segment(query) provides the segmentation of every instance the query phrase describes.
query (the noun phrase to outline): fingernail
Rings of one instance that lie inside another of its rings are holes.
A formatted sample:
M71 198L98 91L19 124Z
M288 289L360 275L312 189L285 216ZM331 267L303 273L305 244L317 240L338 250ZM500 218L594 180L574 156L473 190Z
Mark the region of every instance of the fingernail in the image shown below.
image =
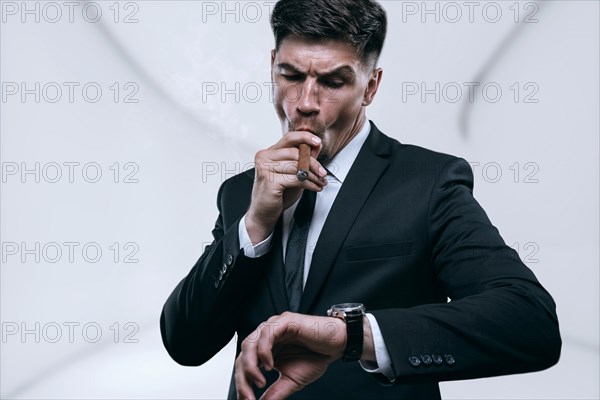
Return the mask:
M321 166L319 168L319 174L323 177L327 175L327 171Z
M313 134L312 141L316 144L320 144L321 142L321 140L318 136L314 136Z

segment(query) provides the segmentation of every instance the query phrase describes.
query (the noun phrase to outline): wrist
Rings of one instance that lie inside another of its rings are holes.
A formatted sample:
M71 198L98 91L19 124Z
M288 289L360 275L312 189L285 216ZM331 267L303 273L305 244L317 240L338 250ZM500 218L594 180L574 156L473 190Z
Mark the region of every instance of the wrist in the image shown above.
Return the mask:
M273 226L269 226L263 223L257 222L256 217L255 219L250 211L244 216L244 221L248 235L253 246L267 239L273 230Z
M347 341L347 337L346 324L342 319L334 317L328 317L331 321L331 323L335 324L335 332L337 332L336 349L335 359L341 359L344 355L344 353Z

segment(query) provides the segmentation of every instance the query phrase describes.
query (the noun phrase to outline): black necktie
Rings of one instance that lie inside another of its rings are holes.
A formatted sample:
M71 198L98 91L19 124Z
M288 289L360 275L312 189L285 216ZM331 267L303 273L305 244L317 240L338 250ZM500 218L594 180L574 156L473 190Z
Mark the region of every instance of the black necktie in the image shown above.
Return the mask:
M303 283L305 252L309 228L313 213L316 199L316 192L305 189L296 208L286 247L285 264L285 282L289 301L290 311L297 312L299 308L303 287Z

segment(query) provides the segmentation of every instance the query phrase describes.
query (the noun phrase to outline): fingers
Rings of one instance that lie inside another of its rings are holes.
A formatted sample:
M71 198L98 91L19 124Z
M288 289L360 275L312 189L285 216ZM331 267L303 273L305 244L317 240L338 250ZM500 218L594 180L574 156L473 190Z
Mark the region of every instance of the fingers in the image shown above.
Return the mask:
M316 158L312 157L310 159L310 171L311 171L321 179L323 179L326 184L326 179L327 171Z
M252 388L252 382L258 387L263 388L266 384L266 380L260 369L262 365L268 370L273 369L274 363L271 351L274 325L267 321L259 326L258 328L242 341L240 354L236 360L235 367L235 379L238 399L254 399L254 394Z
M276 343L280 345L286 345L288 339L297 339L298 333L300 329L300 324L294 321L300 314L288 312L284 312L283 314L271 317L266 322L262 324L263 329L261 330L260 335L256 343L256 350L258 359L267 370L275 369L274 355Z
M306 180L300 181L297 177L298 165L298 161L274 162L270 164L268 170L261 170L261 178L266 179L273 183L286 188L303 188L312 190L321 191L327 183L326 176L326 172L315 159L311 159L311 163Z
M285 399L294 393L302 389L303 387L287 377L282 375L280 375L279 379L272 384L265 393L261 396L260 400L278 400Z
M262 150L258 152L255 161L257 168L268 172L291 173L295 174L298 170L299 150L295 147L287 147L288 148ZM311 149L310 165L310 169L314 174L320 178L324 178L326 176L327 172L323 166L317 161L316 156L319 154L313 154L315 151Z
M261 336L257 343L257 356L260 361L267 371L271 371L270 370L274 369L274 361L272 352L273 346L273 335L270 331L267 335L261 335Z
M288 158L287 153L299 154L297 149L283 149L274 151L274 154L270 154L268 159L263 159L257 162L257 168L256 172L257 176L256 189L260 189L260 193L264 193L269 196L278 194L281 195L285 189L306 189L318 192L322 191L327 182L325 169L319 164L317 160L311 158L311 162L307 177L304 181L300 181L297 176L298 166L298 160ZM294 195L294 201L299 197L301 192Z
M300 197L302 188L320 193L327 184L326 171L316 158L321 150L321 141L319 137L309 132L294 131L286 134L274 145L267 149L258 151L255 156L255 180L252 191L252 198L247 214L252 222L248 231L251 240L255 243L264 240L273 229L279 216ZM301 181L298 177L299 146L302 142L311 146L310 166L306 178Z
M331 342L329 335L323 335L331 330L326 327L335 328L335 321L330 317L323 317L304 315L296 313L285 312L280 315L274 316L262 324L241 343L242 350L236 362L235 380L237 387L238 398L244 398L254 399L252 383L261 388L265 388L266 380L261 372L260 365L269 370L273 369L279 371L279 378L265 392L261 399L284 399L321 377L331 362L338 358L337 354L343 352L344 340Z
M265 387L266 381L259 367L262 364L259 359L257 353L257 345L255 341L247 337L242 343L242 352L240 353L241 359L241 365L243 369L245 377L259 387Z
M307 131L291 131L282 136L282 137L279 141L268 149L278 149L285 148L298 147L300 143L305 143L311 146L311 156L316 157L319 153L321 149L321 139L317 136Z
M242 358L243 358L243 354L241 352L235 363L235 372L234 377L236 386L237 398L238 400L244 399L255 400L254 392L253 391L250 382L245 374Z
M283 149L292 149L296 150L294 153L287 153L285 159L281 159L278 161L289 160L297 161L300 158L296 149L300 147L300 145L305 144L309 146L310 150L310 156L314 161L311 160L311 165L315 162L322 148L322 140L311 132L305 131L291 131L282 136L282 137L279 141L268 149L272 151ZM318 163L313 172L320 177L324 177L327 173L318 162Z

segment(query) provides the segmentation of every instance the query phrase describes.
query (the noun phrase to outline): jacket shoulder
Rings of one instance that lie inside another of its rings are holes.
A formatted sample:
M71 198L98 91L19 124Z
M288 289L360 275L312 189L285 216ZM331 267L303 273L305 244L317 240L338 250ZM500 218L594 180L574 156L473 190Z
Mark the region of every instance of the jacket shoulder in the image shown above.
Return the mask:
M396 157L408 162L418 162L429 163L437 165L444 165L452 161L460 160L462 158L453 155L432 150L424 147L410 144L400 144L397 152L395 153Z
M400 176L404 180L410 180L410 178L418 178L421 183L427 182L434 184L440 178L446 178L451 181L461 181L471 188L473 179L471 166L465 159L449 154L436 151L419 146L410 144L405 144L378 131L378 141L381 145L380 148L385 148L386 156L390 156L390 172L395 176Z
M396 139L387 135L377 128L378 127L371 121L373 133L370 143L370 145L378 154L386 156L390 155L394 161L407 162L417 162L433 164L446 164L454 160L458 160L461 158L452 155L436 151L419 146L410 144L405 144L400 142Z

